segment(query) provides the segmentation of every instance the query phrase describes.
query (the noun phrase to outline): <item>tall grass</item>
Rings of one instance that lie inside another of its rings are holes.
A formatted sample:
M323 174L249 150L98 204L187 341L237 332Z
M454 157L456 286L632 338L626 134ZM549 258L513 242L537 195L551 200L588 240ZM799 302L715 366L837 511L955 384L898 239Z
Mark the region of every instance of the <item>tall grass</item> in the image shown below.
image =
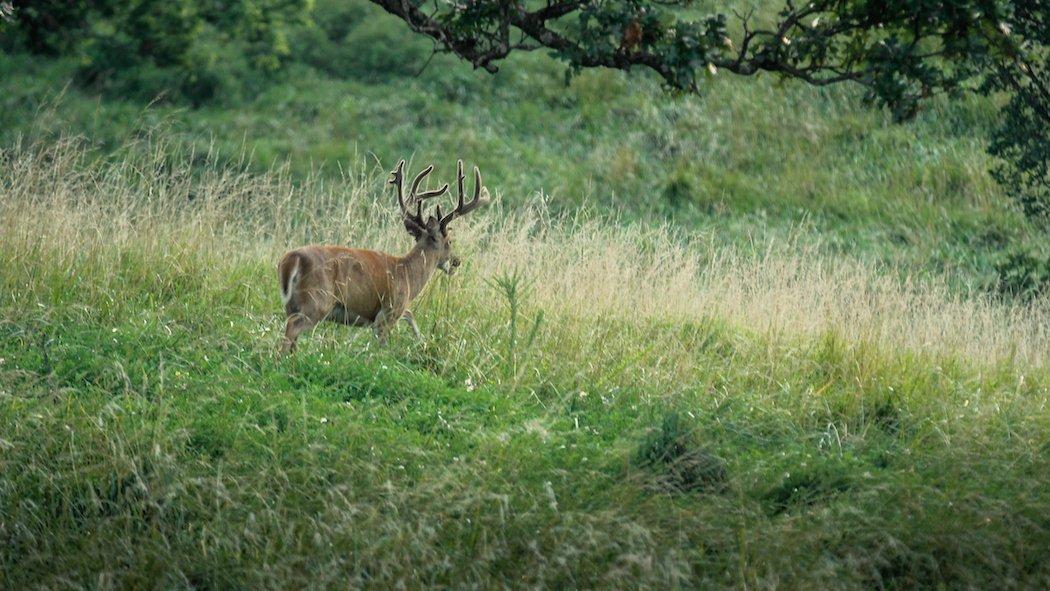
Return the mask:
M596 319L693 323L716 318L761 336L777 339L832 333L847 341L989 364L1008 361L1041 368L1050 352L1050 314L1046 298L1027 303L998 300L978 293L959 295L932 278L914 279L898 270L847 257L827 257L818 246L793 238L775 240L746 251L734 250L709 235L687 236L669 226L550 215L541 198L518 210L496 207L456 229L456 247L470 258L467 276L448 283L443 295L471 306L495 308L495 295L484 288L513 268L530 287L528 305L568 321ZM14 148L6 157L2 219L8 264L28 271L17 285L23 296L57 288L47 280L79 274L83 264L97 272L67 296L76 298L82 289L97 290L114 298L128 279L104 272L115 258L142 257L135 282L185 272L188 281L220 283L235 270L272 263L283 250L311 241L350 244L400 252L411 246L383 189L384 170L364 165L347 171L341 181L311 179L295 184L278 169L270 175L253 175L229 166L191 168L193 160L210 160L162 141L127 148L119 159L95 166L84 166L91 154L72 140L50 145ZM273 286L252 286L264 295Z
M1045 299L1023 305L957 294L929 278L910 279L895 269L828 255L803 239L772 241L756 249L733 250L709 235L686 236L671 227L551 213L539 197L518 210L502 207L498 185L493 206L455 224L455 246L466 262L455 278L436 277L416 306L425 344L401 333L380 350L367 332L326 325L308 334L292 359L275 358L281 327L274 263L281 250L306 242L336 242L399 251L409 247L384 188L384 168L361 165L333 178L292 179L279 168L259 175L164 139L148 136L104 158L75 141L12 146L0 162L0 510L0 587L204 587L285 588L295 586L910 588L920 586L1036 588L1050 581L1044 556L1048 531L1047 387L1048 311ZM717 486L668 486L682 478L665 460L665 448L717 475ZM510 276L519 282L512 299L498 286Z

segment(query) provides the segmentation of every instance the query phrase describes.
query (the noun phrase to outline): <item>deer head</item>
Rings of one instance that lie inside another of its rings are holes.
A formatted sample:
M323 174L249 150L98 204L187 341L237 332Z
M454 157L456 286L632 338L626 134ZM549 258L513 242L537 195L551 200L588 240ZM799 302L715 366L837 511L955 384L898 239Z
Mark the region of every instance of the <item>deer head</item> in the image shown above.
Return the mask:
M395 187L405 229L415 238L417 244L437 260L437 266L451 276L460 264L460 259L452 253L452 243L447 226L456 218L473 210L487 202L488 191L484 187L479 169L475 166L474 171L475 180L474 195L470 201L465 201L464 173L462 160L457 161L457 181L458 199L456 208L443 216L440 205L435 208L435 213L424 219L423 212L423 201L444 194L449 188L448 183L438 189L417 193L418 187L434 168L432 164L420 172L414 179L407 200L404 195L403 183L404 160L401 160L392 172L389 183Z

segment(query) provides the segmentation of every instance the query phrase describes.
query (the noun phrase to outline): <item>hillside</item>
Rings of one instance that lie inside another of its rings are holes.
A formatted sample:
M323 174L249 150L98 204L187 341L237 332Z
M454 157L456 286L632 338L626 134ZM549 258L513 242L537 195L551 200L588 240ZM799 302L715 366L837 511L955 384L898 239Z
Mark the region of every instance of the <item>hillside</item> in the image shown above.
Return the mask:
M861 263L794 253L774 241L742 252L649 223L620 226L549 215L540 201L510 214L494 209L458 229L457 244L468 263L455 278L437 280L415 309L427 338L424 345L399 331L388 348L379 350L367 332L327 326L312 333L290 360L274 358L281 325L272 263L285 244L334 239L400 250L407 242L386 203L381 174L357 171L340 183L302 182L205 165L177 145L155 140L108 164L94 161L75 142L7 151L0 204L0 446L2 586L232 587L371 586L872 587L1046 585L1048 571L1047 307L959 297L934 284L903 283ZM517 317L510 317L507 284L517 281Z
M563 68L540 53L515 57L495 76L480 74L412 39L366 3L320 0L318 26L295 29L287 67L262 78L247 76L236 56L209 64L220 93L198 105L163 91L165 71L114 78L109 86L84 86L75 58L45 58L12 51L0 55L0 588L705 588L867 589L1050 588L1050 304L1047 235L1025 220L990 177L983 141L995 115L992 100L934 101L911 123L896 125L846 87L822 89L713 75L703 97L671 95L645 74L588 71L566 82ZM385 179L391 165L404 156L414 171L433 161L435 179L452 180L456 158L481 167L496 202L452 227L461 271L434 279L413 308L426 340L418 343L403 326L380 348L369 331L325 324L304 336L294 357L276 357L283 321L274 267L281 252L304 243L329 242L402 252L410 246Z

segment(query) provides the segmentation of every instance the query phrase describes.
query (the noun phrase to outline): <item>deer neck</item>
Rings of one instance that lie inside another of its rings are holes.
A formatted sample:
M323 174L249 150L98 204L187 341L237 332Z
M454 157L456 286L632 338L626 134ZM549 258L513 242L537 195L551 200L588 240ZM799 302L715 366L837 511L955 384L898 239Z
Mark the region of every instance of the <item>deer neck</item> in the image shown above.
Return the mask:
M402 259L409 286L409 300L414 299L422 290L437 268L438 256L434 249L426 247L421 241L415 245Z

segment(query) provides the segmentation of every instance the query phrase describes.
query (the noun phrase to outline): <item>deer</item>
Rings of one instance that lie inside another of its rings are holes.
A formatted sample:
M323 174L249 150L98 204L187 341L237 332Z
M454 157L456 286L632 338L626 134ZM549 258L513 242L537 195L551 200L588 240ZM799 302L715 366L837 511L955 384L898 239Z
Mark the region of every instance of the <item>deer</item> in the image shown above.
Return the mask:
M489 202L488 190L484 187L479 169L474 166L474 191L471 200L465 201L463 162L459 160L457 166L458 199L455 209L443 215L439 204L434 214L423 219L424 201L446 194L450 186L446 183L439 188L419 193L418 188L435 167L431 164L417 174L406 197L404 190L404 174L405 160L401 160L392 171L388 184L394 187L403 225L416 242L404 256L397 256L378 251L334 245L308 245L289 251L281 257L277 269L281 298L285 313L285 331L280 350L281 357L294 352L301 333L325 320L349 326L371 327L380 346L385 346L390 332L400 319L408 324L417 340L424 339L409 307L438 268L451 277L462 261L453 254L448 228L452 221Z

